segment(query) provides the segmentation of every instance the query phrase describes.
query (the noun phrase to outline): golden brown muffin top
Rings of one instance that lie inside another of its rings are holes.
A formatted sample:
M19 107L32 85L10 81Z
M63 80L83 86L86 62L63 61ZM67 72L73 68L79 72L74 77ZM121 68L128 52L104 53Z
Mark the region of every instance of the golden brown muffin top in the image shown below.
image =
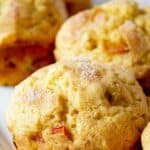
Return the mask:
M10 44L16 42L28 42L35 43L33 42L45 43L49 43L53 41L57 31L60 26L63 22L66 17L66 13L63 2L60 0L8 0L1 0L0 3L0 45L4 45Z
M133 1L124 0L120 1L116 0L105 3L90 10L82 12L74 16L67 21L62 27L57 36L56 41L56 46L55 55L58 60L72 57L82 55L86 55L94 59L102 62L121 65L135 71L136 76L140 76L150 68L150 14L148 10L139 8L137 4Z
M134 145L138 138L147 121L147 107L145 97L140 87L133 76L128 72L122 68L115 66L106 65L81 58L75 58L74 60L62 61L50 66L41 69L28 78L15 88L15 91L7 113L7 120L8 126L13 135L14 141L18 147L18 149L25 149L32 150L36 149L55 150L75 150L79 149L86 150L125 150L123 149L129 150Z

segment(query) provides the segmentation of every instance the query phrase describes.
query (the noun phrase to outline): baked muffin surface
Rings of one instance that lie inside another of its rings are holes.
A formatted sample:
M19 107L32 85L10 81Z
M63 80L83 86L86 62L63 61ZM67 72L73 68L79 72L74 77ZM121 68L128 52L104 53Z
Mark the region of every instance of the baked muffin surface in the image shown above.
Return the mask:
M12 133L14 141L19 150L27 149L30 150L38 149L51 150L102 150L127 150L131 149L139 138L142 131L147 121L148 116L147 111L147 106L144 94L132 74L121 68L102 64L86 59L76 58L72 60L62 61L39 70L16 87L13 97L7 112L7 122L9 129Z
M28 0L6 0L4 1L0 0L0 12L1 10L0 17L0 85L12 85L16 84L22 80L28 75L40 67L48 64L53 62L52 53L54 46L54 39L57 32L60 26L64 21L66 19L67 15L64 4L62 0L34 0L36 1ZM35 62L38 62L39 65L35 65Z
M3 45L10 44L14 44L14 42L23 42L21 41L28 42L32 43L37 42L44 44L49 42L53 42L57 31L60 26L64 20L67 16L65 9L63 8L64 6L63 2L60 0L52 1L54 0L34 0L36 1L28 0L8 0L4 1L1 1L0 10L1 10L0 21L0 34L1 32L0 40L0 44Z
M78 14L69 19L62 27L59 32L56 39L56 45L55 56L57 60L66 59L76 56L87 56L101 62L120 65L134 72L136 77L147 92L150 91L150 41L150 13L149 9L143 9L139 8L137 4L133 1L126 1L128 0L121 1L112 1L96 7L90 10L85 11Z

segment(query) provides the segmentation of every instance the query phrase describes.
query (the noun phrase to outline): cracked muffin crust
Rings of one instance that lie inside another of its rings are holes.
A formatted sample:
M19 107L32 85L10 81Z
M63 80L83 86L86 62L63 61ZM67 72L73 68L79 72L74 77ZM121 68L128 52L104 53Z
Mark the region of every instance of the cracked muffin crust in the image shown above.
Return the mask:
M140 83L143 87L146 93L150 92L150 30L150 13L149 9L140 9L137 4L133 1L124 0L120 1L116 0L101 5L90 10L84 11L76 15L71 18L63 25L58 34L56 40L56 45L55 56L57 60L66 59L76 56L87 56L94 59L105 63L121 65L134 72L136 77Z
M1 13L0 14L0 85L12 85L16 84L22 80L28 75L32 73L32 72L40 67L48 64L53 62L52 51L54 47L54 40L56 33L61 25L64 21L66 17L66 11L62 0L54 0L56 1L50 0L21 0L0 0L0 9Z
M122 68L116 66L106 65L86 59L79 58L75 58L72 60L68 60L59 62L50 66L45 67L37 71L15 88L15 90L6 115L8 127L12 134L15 143L18 150L38 150L102 150L130 150L138 140L144 127L147 122L148 114L148 110L145 97L140 86L139 85L132 74Z
M92 3L92 0L64 0L65 4L66 2L66 7L69 13L69 15L72 15L80 11L91 7Z

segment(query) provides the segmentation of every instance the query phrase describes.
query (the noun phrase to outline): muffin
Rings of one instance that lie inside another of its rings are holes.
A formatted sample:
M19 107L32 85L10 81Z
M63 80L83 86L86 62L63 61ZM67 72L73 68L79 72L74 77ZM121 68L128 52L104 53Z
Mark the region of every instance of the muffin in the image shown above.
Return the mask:
M0 19L0 85L14 85L22 80L27 76L40 67L48 64L53 62L53 53L52 51L54 47L54 40L56 33L60 26L64 21L67 15L66 12L63 1L59 0L41 0L28 1L26 0L4 0L6 1L1 1L0 6L0 12L1 10Z
M70 15L72 15L80 11L91 7L92 3L92 0L64 0L64 1L66 5L66 7Z
M90 10L84 11L76 15L71 18L63 25L58 34L56 40L56 45L55 56L57 60L66 59L76 56L87 56L92 59L97 60L104 63L115 64L120 65L134 72L135 76L143 87L146 93L150 92L150 13L149 9L143 9L139 8L137 4L133 1L129 1L125 0L119 1L115 0L101 5Z
M148 124L144 130L142 134L142 144L143 150L149 150L150 148L150 123L148 123Z
M141 88L132 74L122 68L116 66L106 65L83 58L75 58L71 60L65 60L43 68L33 74L19 85L16 87L6 115L8 127L12 134L14 142L18 150L88 150L131 150L139 138L144 127L147 122L148 114L148 110L145 97Z

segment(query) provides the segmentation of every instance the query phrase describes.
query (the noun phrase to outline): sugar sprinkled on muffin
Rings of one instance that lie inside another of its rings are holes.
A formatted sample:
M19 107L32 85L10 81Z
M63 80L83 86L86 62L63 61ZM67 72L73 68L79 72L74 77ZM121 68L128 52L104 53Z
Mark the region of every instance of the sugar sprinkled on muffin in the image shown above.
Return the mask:
M71 60L65 60L39 70L32 75L16 87L6 115L8 127L13 136L13 139L18 149L26 149L31 150L35 149L54 150L74 150L78 149L87 150L96 150L100 149L107 150L130 150L138 140L143 129L147 122L148 116L148 110L145 96L141 88L132 74L120 67L103 64L84 58L75 58Z

